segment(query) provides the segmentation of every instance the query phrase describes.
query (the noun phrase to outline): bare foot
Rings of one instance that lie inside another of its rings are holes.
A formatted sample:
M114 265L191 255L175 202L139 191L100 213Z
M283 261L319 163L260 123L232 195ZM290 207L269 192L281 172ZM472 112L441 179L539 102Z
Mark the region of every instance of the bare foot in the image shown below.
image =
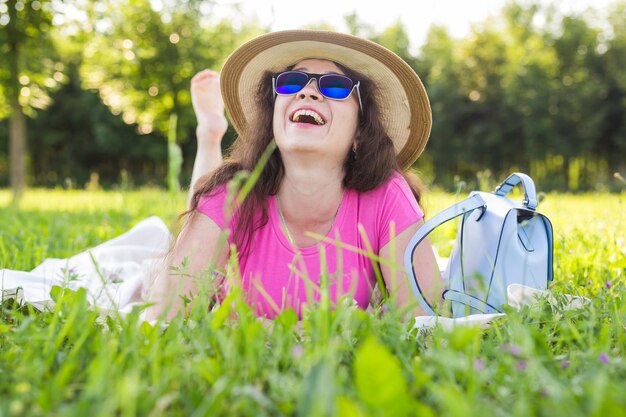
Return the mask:
M219 73L208 69L199 72L191 79L191 91L192 103L198 124L197 129L198 145L218 145L228 126L228 123L224 115L224 105L219 87L220 82Z

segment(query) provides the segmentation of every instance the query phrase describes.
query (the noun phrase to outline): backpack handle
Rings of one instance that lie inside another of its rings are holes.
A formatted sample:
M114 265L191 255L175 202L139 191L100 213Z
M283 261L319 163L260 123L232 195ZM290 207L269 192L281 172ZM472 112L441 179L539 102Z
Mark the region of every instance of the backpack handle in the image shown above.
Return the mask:
M448 289L442 294L443 300L448 300L459 303L472 308L478 311L483 314L494 314L501 313L501 311L489 304L471 295L455 290Z
M475 194L467 198L442 211L430 219L423 225L418 230L410 240L405 251L404 259L405 269L412 289L422 309L426 315L436 315L433 309L424 296L419 286L413 267L413 255L416 248L433 230L442 224L452 219L477 209L483 209L486 204L483 198L479 194Z
M505 196L516 186L521 182L524 189L524 199L522 204L531 210L535 210L538 204L537 199L535 186L533 180L528 175L521 173L513 173L498 186L496 188L494 193L498 196Z

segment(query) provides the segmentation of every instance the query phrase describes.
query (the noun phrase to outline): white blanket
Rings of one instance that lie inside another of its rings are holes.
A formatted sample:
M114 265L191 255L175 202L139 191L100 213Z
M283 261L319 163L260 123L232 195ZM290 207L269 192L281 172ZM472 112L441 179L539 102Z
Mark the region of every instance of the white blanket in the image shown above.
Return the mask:
M82 287L87 290L89 303L105 311L114 310L124 311L126 307L142 301L142 290L151 280L170 247L172 237L167 227L160 218L154 216L141 221L127 232L117 237L67 259L47 259L30 272L0 269L0 288L2 298L15 297L21 302L26 302L39 309L52 305L50 291L53 286L63 286L75 290Z

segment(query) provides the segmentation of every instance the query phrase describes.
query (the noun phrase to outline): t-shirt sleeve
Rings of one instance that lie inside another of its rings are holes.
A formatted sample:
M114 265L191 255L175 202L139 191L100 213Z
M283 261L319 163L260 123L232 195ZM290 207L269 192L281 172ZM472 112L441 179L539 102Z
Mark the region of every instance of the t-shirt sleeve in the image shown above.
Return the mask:
M225 185L219 185L209 193L201 196L198 205L197 210L210 218L223 230L228 226L225 214L225 206L227 194Z
M380 190L381 194L377 199L378 205L377 215L379 235L378 236L379 248L381 248L391 240L392 235L396 236L403 232L410 226L423 219L424 213L414 197L410 187L402 175L398 173L394 173L391 178ZM392 230L392 223L394 227Z

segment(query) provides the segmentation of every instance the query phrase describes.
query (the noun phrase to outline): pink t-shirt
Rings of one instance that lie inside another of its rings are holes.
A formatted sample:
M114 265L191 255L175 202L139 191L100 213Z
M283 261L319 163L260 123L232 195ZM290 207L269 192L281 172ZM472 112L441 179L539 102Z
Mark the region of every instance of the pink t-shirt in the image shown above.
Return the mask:
M371 253L378 255L380 249L390 241L393 223L396 236L423 217L423 213L414 198L409 186L399 173L394 173L388 181L375 189L362 193L350 189L346 190L334 223L325 240L311 247L293 248L283 231L274 196L268 197L268 223L255 231L247 254L239 256L241 283L248 303L253 306L257 315L273 318L283 309L292 308L300 317L303 304L320 301L320 285L324 286L320 279L325 264L331 303L336 301L337 291L354 299L360 308L367 308L376 279L372 261L367 255L359 252L371 249ZM236 216L226 225L224 206L227 192L225 185L216 189L210 197L202 197L199 203L198 210L208 216L223 230L227 228L232 230ZM404 252L404 247L395 249ZM232 244L232 233L228 241Z

